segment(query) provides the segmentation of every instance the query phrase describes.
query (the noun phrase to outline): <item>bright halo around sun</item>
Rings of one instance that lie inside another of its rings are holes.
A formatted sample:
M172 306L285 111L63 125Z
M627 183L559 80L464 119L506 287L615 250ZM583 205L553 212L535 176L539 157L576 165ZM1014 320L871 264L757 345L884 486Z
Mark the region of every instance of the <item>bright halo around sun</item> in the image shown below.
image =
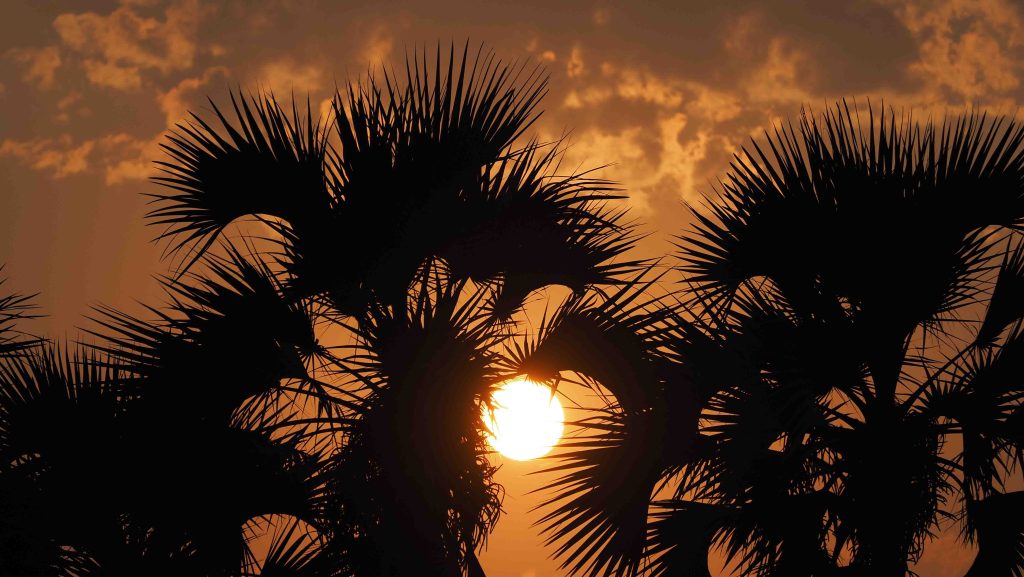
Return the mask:
M516 460L529 460L545 455L562 438L564 415L562 405L547 386L523 379L503 383L492 395L493 413L485 407L483 411L483 420L488 430L487 437L490 445L504 456Z

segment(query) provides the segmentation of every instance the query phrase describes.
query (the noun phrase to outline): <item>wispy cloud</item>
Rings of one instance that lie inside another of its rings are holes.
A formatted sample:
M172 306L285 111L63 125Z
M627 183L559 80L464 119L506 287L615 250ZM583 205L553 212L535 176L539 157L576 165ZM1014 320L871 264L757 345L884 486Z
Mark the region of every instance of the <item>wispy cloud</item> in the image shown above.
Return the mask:
M144 73L151 71L166 74L191 68L197 52L196 36L201 17L207 10L196 0L183 0L166 7L163 19L141 16L133 5L124 5L105 15L93 12L59 14L53 24L64 47L80 56L89 82L98 86L122 90L136 90L142 86Z
M15 48L8 51L8 57L22 65L24 69L22 79L42 89L47 89L53 86L57 71L63 63L57 46L48 46L43 48Z

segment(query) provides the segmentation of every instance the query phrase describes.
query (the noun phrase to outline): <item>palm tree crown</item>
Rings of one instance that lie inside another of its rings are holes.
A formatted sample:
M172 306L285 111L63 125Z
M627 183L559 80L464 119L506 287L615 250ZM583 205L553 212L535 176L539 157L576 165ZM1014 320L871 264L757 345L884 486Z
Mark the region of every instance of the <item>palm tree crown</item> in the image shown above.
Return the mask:
M285 108L271 95L231 94L231 106L180 124L168 138L150 218L178 267L164 282L168 302L144 320L104 306L95 310L89 345L64 346L13 333L31 302L22 296L0 297L0 573L54 575L245 575L331 576L484 575L476 555L499 516L503 490L494 481L480 415L496 385L523 374L553 387L568 380L598 391L608 403L577 423L583 433L563 443L541 506L541 529L570 574L708 576L708 553L718 549L745 576L906 575L933 533L952 521L979 552L968 575L1020 575L1024 564L1024 493L1018 490L1024 415L1020 378L1024 364L1024 126L975 114L923 126L893 111L861 114L844 103L781 128L735 158L729 178L677 242L676 266L662 271L629 255L638 237L613 184L584 173L559 173L560 144L524 140L548 84L541 70L503 63L489 53L438 49L336 93L331 118L315 118L310 106ZM533 335L521 335L515 323L529 293L551 284L572 289ZM681 273L686 290L654 296L669 273ZM247 219L258 232L232 239L228 231Z
M1014 122L974 115L921 126L895 112L857 114L844 102L821 116L804 116L797 127L781 127L738 157L718 199L693 212L697 224L678 240L680 267L689 288L677 298L630 314L638 331L617 347L631 363L648 362L621 374L603 373L607 358L582 367L615 393L616 401L591 420L592 437L567 449L547 512L548 531L571 570L597 574L708 575L708 552L718 548L745 575L906 575L929 538L950 518L980 551L968 575L1019 575L1024 565L1024 493L1010 490L1021 456L1022 392L1020 381L1024 274L1020 226L1024 219L1024 129ZM656 457L637 457L640 446L663 448ZM559 343L557 327L536 350ZM597 339L621 339L610 331L587 333Z
M502 493L487 455L480 415L493 387L515 374L502 350L516 334L514 316L532 290L559 283L584 296L593 286L623 284L643 263L620 258L634 243L633 225L606 202L621 196L609 183L581 174L558 174L561 146L521 139L534 120L547 80L539 69L503 64L488 52L441 52L411 56L403 76L389 72L337 92L331 119L315 119L309 107L284 109L272 96L232 95L229 114L213 104L214 124L195 114L168 137L150 219L180 266L165 283L169 304L151 310L155 322L101 307L94 316L96 345L72 351L49 345L1 364L0 430L4 431L3 510L26 513L5 517L2 538L10 571L63 575L483 575L476 554L498 517ZM225 231L244 218L254 219L261 231L233 242ZM41 426L43 413L74 415L54 427ZM257 537L270 543L257 552Z

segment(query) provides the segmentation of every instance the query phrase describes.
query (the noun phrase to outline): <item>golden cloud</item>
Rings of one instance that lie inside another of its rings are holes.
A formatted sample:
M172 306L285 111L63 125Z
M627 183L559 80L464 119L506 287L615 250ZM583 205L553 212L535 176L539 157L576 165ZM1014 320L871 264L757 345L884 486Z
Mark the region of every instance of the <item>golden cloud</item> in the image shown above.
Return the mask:
M582 76L586 73L586 67L583 58L582 49L578 44L571 49L570 55L566 64L566 74L570 79Z
M225 67L215 66L204 71L202 75L185 79L165 92L158 93L157 102L164 115L166 127L171 128L180 122L187 120L187 113L194 105L194 97L202 87L206 86L214 77L227 77L231 74Z
M84 172L89 166L89 157L96 143L92 141L76 143L70 135L66 134L54 139L34 139L26 141L7 139L0 141L0 157L14 158L23 164L40 171L49 171L56 179Z
M33 84L43 89L49 88L53 85L57 69L61 66L62 62L58 46L50 46L38 49L28 48L16 48L8 51L8 56L13 60L25 66L25 70L22 79Z
M320 67L309 63L301 63L292 59L282 59L265 64L259 71L258 76L260 83L266 86L268 90L278 93L284 96L292 93L303 94L315 92L324 87L326 74Z
M164 20L140 16L131 6L121 6L106 16L92 12L60 14L53 24L64 45L71 50L84 56L87 78L96 85L123 90L137 89L142 83L141 71L154 70L164 74L191 68L196 54L196 36L200 18L204 11L197 0L184 0L166 8Z
M919 58L909 71L933 91L948 90L962 99L964 104L973 104L1012 91L1019 86L1021 46L1024 41L1024 20L1018 8L1004 0L946 0L924 3L919 1L889 2L896 14L919 43Z

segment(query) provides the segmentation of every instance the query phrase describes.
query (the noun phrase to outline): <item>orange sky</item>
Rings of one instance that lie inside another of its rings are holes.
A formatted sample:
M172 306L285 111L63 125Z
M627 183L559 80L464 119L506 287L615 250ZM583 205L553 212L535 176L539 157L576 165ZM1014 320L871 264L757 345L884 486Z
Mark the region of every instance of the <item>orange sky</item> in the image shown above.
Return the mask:
M820 109L840 97L870 98L913 110L920 119L975 105L1010 114L1024 101L1024 10L1010 0L934 0L706 2L539 1L510 3L492 1L375 2L139 0L96 2L5 0L0 32L0 255L11 288L42 293L37 302L50 317L31 326L51 336L75 335L91 305L102 303L137 312L138 302L162 301L153 276L168 270L141 219L147 208L142 193L156 190L146 181L163 131L209 95L222 102L229 86L273 88L278 94L310 94L315 106L329 96L335 84L388 60L400 61L407 48L438 42L487 42L503 59L544 61L552 76L538 135L552 139L571 129L568 168L615 164L602 173L623 183L635 214L652 233L641 249L650 256L670 251L669 239L688 224L681 200L697 200L726 169L731 154L778 119L799 114L801 104ZM557 574L530 527L526 511L536 499L522 494L537 483L520 475L534 465L508 464L499 476L508 489L506 511L484 560L490 577L543 577ZM921 574L954 575L961 552L933 546Z

